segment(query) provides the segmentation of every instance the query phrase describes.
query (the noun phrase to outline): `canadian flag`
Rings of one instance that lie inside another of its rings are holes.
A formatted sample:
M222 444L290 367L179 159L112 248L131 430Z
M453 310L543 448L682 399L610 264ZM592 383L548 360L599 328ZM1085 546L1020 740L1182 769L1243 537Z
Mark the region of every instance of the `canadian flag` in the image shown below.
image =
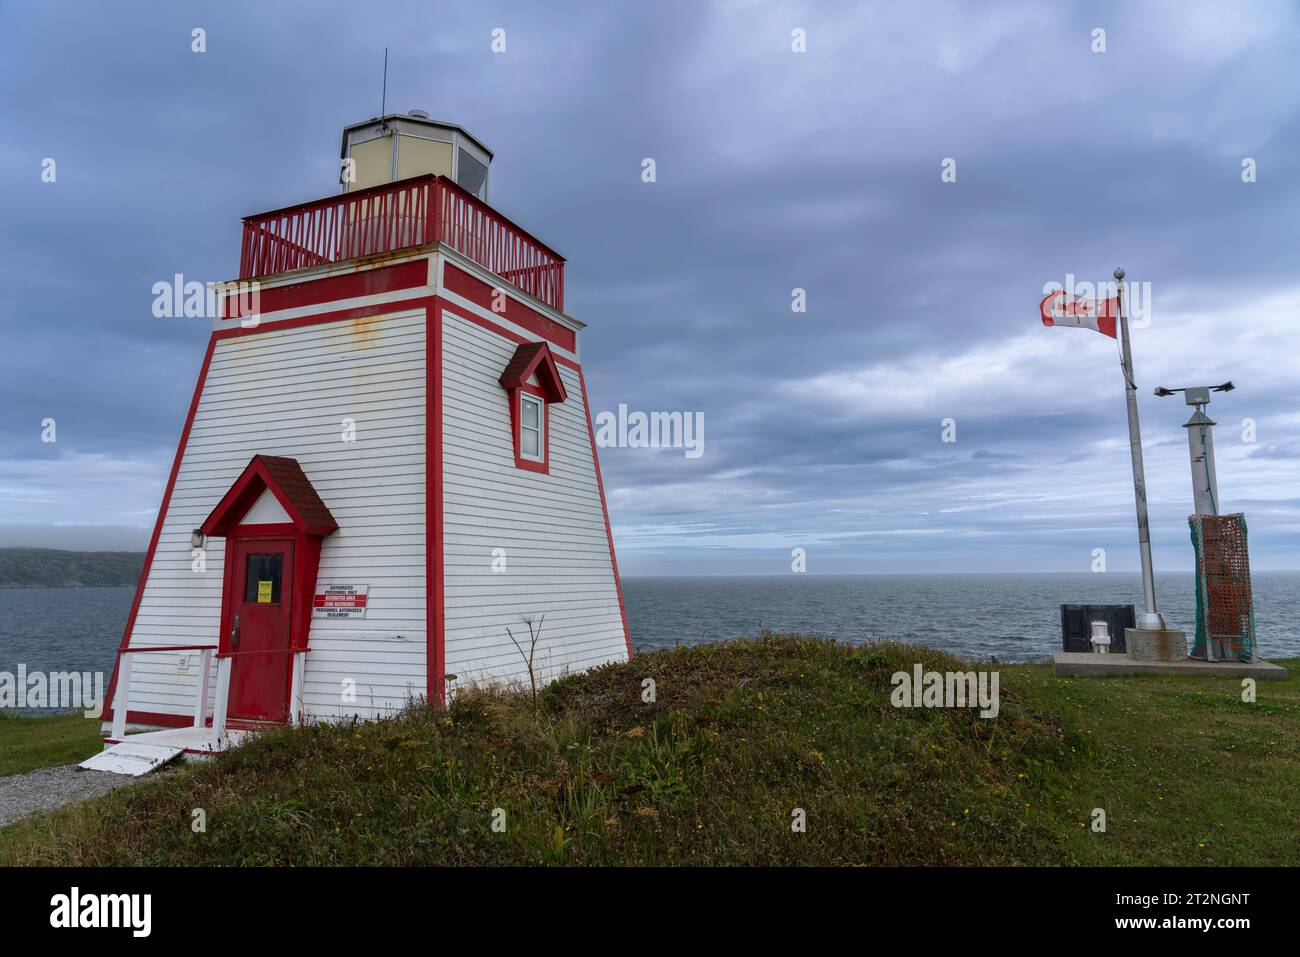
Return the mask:
M1112 338L1116 338L1117 319L1119 308L1119 299L1091 300L1069 295L1062 290L1056 290L1045 296L1039 306L1044 326L1068 326L1092 329Z

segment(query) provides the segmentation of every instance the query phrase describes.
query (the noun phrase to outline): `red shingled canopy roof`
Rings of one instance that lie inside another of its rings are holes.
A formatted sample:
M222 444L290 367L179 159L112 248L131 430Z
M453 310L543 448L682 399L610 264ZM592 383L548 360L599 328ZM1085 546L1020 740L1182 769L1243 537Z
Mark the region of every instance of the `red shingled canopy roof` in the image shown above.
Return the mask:
M288 514L295 527L306 534L328 535L337 530L338 524L295 459L258 454L254 457L202 525L201 530L204 534L222 536L239 523L265 490L269 489Z
M548 402L564 402L567 397L555 360L546 342L528 342L520 345L500 377L500 384L507 389L516 388L527 384L529 378L535 373Z

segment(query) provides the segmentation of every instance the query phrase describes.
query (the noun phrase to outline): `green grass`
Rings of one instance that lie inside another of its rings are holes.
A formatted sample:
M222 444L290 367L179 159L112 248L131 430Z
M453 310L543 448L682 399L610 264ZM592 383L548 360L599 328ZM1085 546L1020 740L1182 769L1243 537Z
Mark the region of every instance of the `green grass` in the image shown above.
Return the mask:
M1259 704L1241 704L1239 682L1228 679L1052 679L1044 666L1001 666L1001 713L988 721L967 710L895 709L889 703L890 675L919 661L930 670L966 670L948 655L896 644L855 647L792 636L657 652L556 682L544 690L535 716L526 693L478 693L462 697L446 712L422 709L370 724L320 725L268 733L210 763L0 830L0 864L952 864L1296 864L1300 816L1294 796L1300 783L1300 681L1261 682ZM1107 809L1107 833L1088 828L1095 806ZM791 831L793 809L807 811L807 833ZM641 681L656 682L657 703L643 704ZM195 808L206 812L206 834L190 829ZM505 810L505 832L491 829L495 808Z
M44 717L23 717L0 711L0 776L19 773L56 765L78 762L96 753L101 747L100 728L102 723L97 719L86 719L79 714Z
M1300 660L1278 661L1289 669L1287 681L1258 681L1256 704L1243 703L1241 679L1151 677L1054 679L1046 667L1019 667L1034 693L1081 732L1088 743L1089 760L1064 791L1054 795L1058 804L1106 808L1108 832L1101 841L1081 826L1068 845L1071 858L1092 864L1218 865L1294 865L1300 862L1300 700Z

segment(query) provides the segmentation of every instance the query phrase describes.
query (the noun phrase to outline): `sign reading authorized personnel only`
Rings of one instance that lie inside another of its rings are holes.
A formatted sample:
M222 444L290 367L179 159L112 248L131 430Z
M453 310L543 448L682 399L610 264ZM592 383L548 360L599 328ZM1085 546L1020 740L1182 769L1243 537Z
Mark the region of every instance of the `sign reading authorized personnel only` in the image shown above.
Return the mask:
M318 586L317 593L313 596L312 618L338 619L343 618L365 618L368 601L369 584L330 584Z

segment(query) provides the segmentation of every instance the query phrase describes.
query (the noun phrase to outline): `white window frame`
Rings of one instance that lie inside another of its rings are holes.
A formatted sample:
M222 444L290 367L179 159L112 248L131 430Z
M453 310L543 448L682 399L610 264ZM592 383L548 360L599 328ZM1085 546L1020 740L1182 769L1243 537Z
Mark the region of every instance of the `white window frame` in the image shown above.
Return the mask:
M540 463L546 463L547 422L546 424L547 403L543 398L521 389L519 393L519 458ZM538 453L534 455L527 452L524 440L524 432L529 429L525 424L524 406L529 402L535 403L538 410L538 424L536 429L538 436Z

